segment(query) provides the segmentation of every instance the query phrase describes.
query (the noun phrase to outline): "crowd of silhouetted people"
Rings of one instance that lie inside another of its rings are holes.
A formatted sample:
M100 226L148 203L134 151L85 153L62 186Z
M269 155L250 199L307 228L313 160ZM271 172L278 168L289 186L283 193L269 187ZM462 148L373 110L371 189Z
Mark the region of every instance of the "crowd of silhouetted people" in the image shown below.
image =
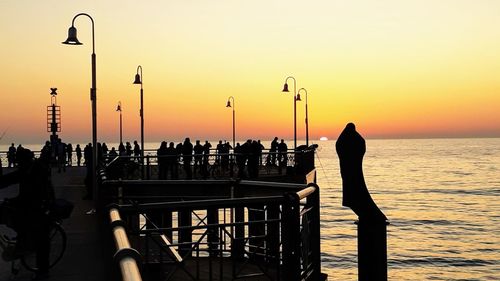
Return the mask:
M229 142L219 140L215 147L207 140L203 143L197 139L193 145L189 137L180 143L162 141L156 151L159 179L179 179L179 173L183 173L185 179L200 178L207 178L217 176L235 176L239 178L258 178L260 166L275 166L279 168L279 174L287 162L287 145L283 139L279 140L276 136L268 149L269 153L262 153L266 149L260 140L249 139L241 144L237 142L234 148ZM91 171L92 157L92 143L88 143L83 149L78 143L75 148L71 143L65 143L59 138L52 142L47 141L40 152L49 156L53 167L57 167L57 172L64 172L67 166L86 166L89 172ZM109 150L106 143L97 143L97 163L108 163L117 157L137 163L142 163L141 148L137 141L133 141L133 145L129 142L121 142L117 148L113 147ZM21 144L16 147L13 142L7 152L8 167L16 167L17 151L23 148ZM150 153L148 157L154 157Z

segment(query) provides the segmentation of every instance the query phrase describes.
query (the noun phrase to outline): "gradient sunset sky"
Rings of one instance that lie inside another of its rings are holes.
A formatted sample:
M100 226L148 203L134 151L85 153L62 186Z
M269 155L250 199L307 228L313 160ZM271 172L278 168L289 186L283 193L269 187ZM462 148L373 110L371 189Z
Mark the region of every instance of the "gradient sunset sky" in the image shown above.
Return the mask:
M94 18L97 62L98 140L109 142L118 142L119 114L115 111L118 100L123 103L124 140L140 139L139 86L132 84L138 64L143 67L145 126L146 142L181 140L188 135L193 139L231 139L231 109L225 107L228 97L234 95L236 106L237 139L278 137L288 139L293 138L293 93L281 93L285 78L291 75L297 79L297 87L308 90L310 139L319 139L322 135L335 140L347 122L354 122L366 138L437 137L500 137L500 1L491 0L345 1L202 0L152 1L109 0L105 1L34 1L1 0L0 5L0 53L2 85L1 89L0 134L7 131L0 143L39 143L49 138L46 129L46 106L50 104L50 87L58 87L58 103L62 108L62 139L68 142L89 142L91 138L91 105L89 97L91 82L91 23L87 17L79 17L75 23L82 46L62 45L73 17L83 11ZM298 139L305 138L304 98L297 105Z

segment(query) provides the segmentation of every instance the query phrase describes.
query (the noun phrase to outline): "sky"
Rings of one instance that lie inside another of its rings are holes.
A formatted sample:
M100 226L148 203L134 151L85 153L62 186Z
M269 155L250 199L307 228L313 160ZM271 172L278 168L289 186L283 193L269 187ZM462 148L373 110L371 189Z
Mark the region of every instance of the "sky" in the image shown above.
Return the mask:
M296 80L296 89L307 89L310 140L316 140L323 136L335 140L348 122L354 122L362 135L369 138L500 137L500 1L490 0L412 0L346 1L204 0L136 1L121 0L93 1L36 1L0 0L0 77L2 77L0 123L1 145L12 142L39 143L47 139L47 106L51 104L50 87L58 88L57 102L62 114L60 137L68 142L91 142L91 104L90 100L92 37L91 20L79 16L75 22L81 46L62 45L73 18L77 13L87 13L93 17L97 66L97 107L98 137L100 141L117 142L119 137L119 115L115 107L120 100L123 108L123 133L126 140L140 140L140 86L132 84L138 64L143 68L145 142L181 140L188 135L192 139L232 139L232 110L225 107L229 96L235 97L236 139L293 138L293 80L289 80L290 93L281 93L286 77L293 76ZM301 91L302 101L297 102L297 138L305 139L305 92Z

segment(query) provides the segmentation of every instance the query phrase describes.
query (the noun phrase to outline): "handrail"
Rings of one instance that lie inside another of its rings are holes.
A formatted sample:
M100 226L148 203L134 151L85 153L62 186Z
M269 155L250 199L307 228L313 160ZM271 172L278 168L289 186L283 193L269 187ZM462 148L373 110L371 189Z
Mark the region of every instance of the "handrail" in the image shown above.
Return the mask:
M316 188L312 186L310 186L306 188L301 190L296 193L299 198L299 200L301 200L307 197L316 191Z
M130 247L130 243L129 241L119 213L118 209L112 207L109 212L109 216L111 221L113 235L117 249L114 257L118 261L122 275L123 281L143 281L137 264L137 260L140 255L136 250Z

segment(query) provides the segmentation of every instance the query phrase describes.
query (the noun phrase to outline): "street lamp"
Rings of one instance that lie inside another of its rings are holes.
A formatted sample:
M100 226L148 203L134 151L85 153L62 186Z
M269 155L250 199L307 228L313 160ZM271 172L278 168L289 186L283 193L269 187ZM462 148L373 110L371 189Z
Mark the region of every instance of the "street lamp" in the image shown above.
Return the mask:
M135 77L133 84L140 84L140 107L141 127L141 173L143 179L144 177L144 122L143 101L143 80L142 65L138 65Z
M228 99L226 107L232 107L232 125L233 125L232 130L233 136L232 134L233 140L233 151L235 147L235 101L233 96L230 96ZM232 106L231 103L231 99L232 101Z
M293 93L294 93L293 97L294 115L294 151L296 150L297 144L297 139L296 112L296 102L301 100L300 97L300 95L297 95L296 88L296 79L292 76L290 76L285 79L285 83L282 92L289 92L287 83L288 79L293 79L294 85L294 89Z
M122 108L121 101L119 101L117 106L116 111L119 111L120 113L119 125L120 141L120 145L122 142Z
M300 93L302 89L304 91L306 95L305 104L305 117L306 135L306 146L309 147L308 142L309 137L308 130L308 98L307 100L308 93L306 89L304 88L300 88L298 91L298 95L300 99Z
M89 18L91 22L92 30L92 48L91 61L92 79L92 83L90 91L90 97L92 105L92 170L91 168L92 174L91 176L92 180L92 189L93 199L97 207L98 196L96 171L97 169L97 158L98 154L97 147L97 107L96 84L96 62L95 45L94 26L94 22L93 18L89 15L85 13L80 13L73 17L72 24L68 31L68 38L62 43L69 45L83 45L77 38L77 30L74 26L75 21L77 17L81 16L85 16ZM95 210L91 210L90 213L96 212Z

